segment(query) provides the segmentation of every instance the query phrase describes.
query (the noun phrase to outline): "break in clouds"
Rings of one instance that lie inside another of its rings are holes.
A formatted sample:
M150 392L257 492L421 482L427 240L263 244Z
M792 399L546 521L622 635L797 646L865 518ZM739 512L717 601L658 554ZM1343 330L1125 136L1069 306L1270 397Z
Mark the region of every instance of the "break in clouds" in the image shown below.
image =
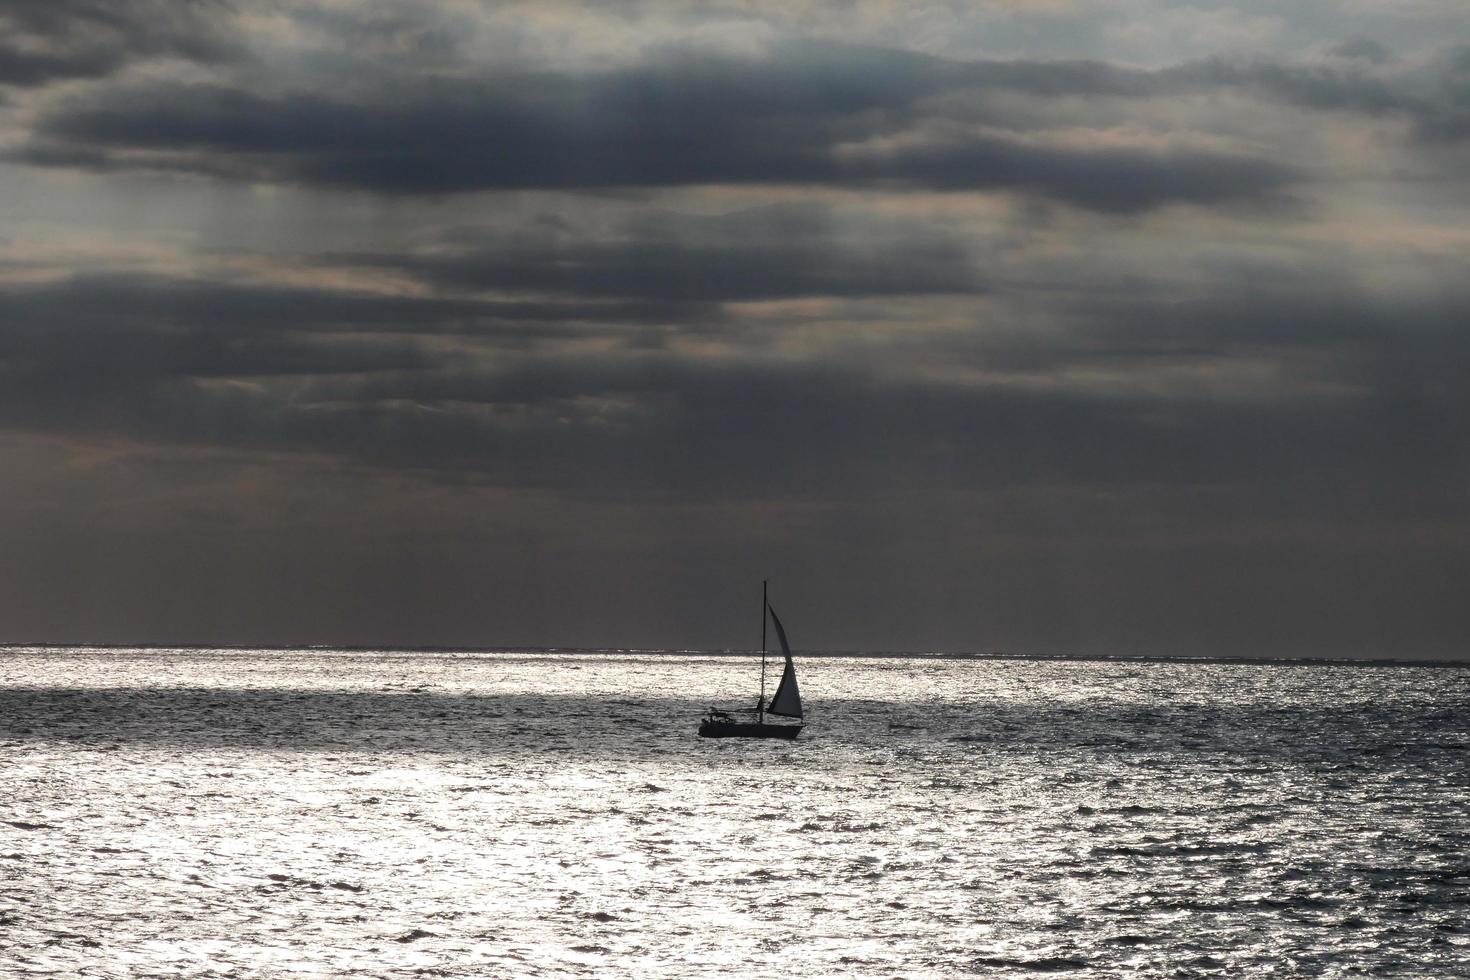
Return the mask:
M1465 564L1467 403L1458 375L1466 359L1470 49L1453 46L1453 4L1343 18L1337 5L1173 4L937 6L907 18L878 5L744 5L703 13L681 5L278 4L0 3L0 172L10 217L0 247L0 415L14 464L3 524L27 541L11 554L16 638L361 641L350 602L311 615L275 599L279 631L202 612L175 629L146 590L84 610L25 599L28 560L63 578L100 549L130 549L165 582L181 567L212 567L220 590L259 590L275 555L311 547L317 575L352 580L368 605L393 592L403 617L375 634L384 641L729 643L710 595L767 572L807 582L815 646L1012 647L1119 652L1455 654L1467 625L1439 583ZM531 591L482 607L441 599L455 577L486 575L509 541ZM1196 635L1219 616L1191 582L1226 602L1266 607L1261 624ZM559 588L593 611L550 624L527 597ZM197 557L232 533L249 538L245 571ZM852 593L892 598L887 616L842 614ZM407 562L421 578L415 603L381 569ZM1419 647L1379 650L1396 625ZM1389 621L1361 630L1371 595ZM637 568L646 609L618 571ZM410 529L378 546L383 520Z

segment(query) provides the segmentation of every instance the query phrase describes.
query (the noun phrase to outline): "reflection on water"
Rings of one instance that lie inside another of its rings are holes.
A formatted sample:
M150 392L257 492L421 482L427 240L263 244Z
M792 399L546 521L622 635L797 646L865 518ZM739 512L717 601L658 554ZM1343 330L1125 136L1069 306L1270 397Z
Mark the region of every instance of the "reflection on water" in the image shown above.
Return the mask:
M752 700L752 665L721 657L218 651L4 650L0 665L0 972L100 976L687 976L716 969L732 976L1011 976L1470 975L1469 671L1461 669L838 659L803 662L810 727L796 743L697 739L693 728L706 705Z

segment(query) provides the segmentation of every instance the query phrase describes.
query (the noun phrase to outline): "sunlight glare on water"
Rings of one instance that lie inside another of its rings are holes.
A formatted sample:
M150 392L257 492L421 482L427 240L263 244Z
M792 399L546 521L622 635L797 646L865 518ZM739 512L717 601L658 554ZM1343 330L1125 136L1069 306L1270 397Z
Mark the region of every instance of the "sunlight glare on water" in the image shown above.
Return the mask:
M697 739L694 727L705 706L753 704L759 669L747 658L662 654L16 649L0 650L0 972L64 976L686 976L713 971L735 976L1204 976L1470 976L1470 820L1467 816L1470 670L1445 668L850 658L808 658L799 662L810 726L796 742Z

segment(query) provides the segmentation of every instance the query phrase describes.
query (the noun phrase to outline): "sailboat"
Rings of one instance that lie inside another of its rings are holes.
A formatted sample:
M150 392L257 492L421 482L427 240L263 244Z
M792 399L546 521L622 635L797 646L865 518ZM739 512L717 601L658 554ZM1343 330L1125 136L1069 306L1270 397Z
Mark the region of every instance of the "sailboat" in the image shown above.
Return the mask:
M751 712L757 716L755 721L737 721L731 713L712 708L699 725L698 734L703 737L719 738L724 737L772 738L794 739L802 729L803 708L791 653L784 627L768 601L767 584L763 581L762 646L761 692L755 709ZM784 659L784 668L776 690L768 703L765 698L766 663L767 659L766 624L767 615L774 626ZM798 719L798 723L769 723L765 720L767 715Z

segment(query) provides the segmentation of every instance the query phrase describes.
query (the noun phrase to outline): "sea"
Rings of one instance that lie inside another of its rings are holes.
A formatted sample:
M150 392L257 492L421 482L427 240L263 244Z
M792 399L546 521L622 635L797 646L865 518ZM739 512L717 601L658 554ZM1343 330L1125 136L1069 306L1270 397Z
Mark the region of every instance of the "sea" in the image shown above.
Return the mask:
M1470 667L1379 664L1101 661L941 656L799 656L807 728L796 741L699 739L695 727L708 706L751 707L759 691L759 656L668 651L435 651L156 649L0 647L0 977L257 978L324 977L948 978L953 977L1470 977Z

